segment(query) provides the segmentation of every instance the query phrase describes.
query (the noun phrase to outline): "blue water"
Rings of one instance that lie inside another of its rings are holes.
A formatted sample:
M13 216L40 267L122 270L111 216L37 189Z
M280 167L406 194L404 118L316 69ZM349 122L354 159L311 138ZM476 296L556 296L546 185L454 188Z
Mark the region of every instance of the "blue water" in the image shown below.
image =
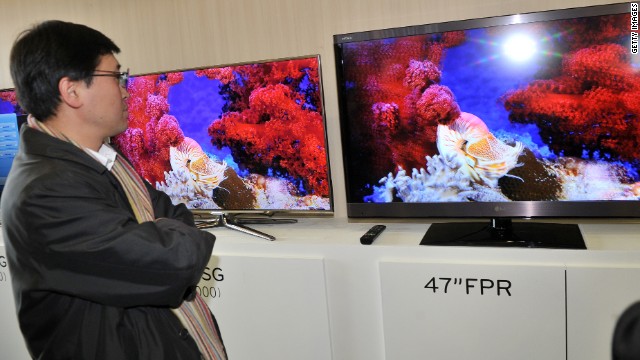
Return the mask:
M538 135L538 128L534 125L509 123L508 114L499 98L511 90L523 88L536 77L533 77L547 59L540 51L527 61L521 62L515 62L511 60L502 53L502 39L497 36L493 36L484 29L466 31L467 40L462 45L447 49L442 65L442 71L441 84L449 87L454 94L462 111L474 114L483 120L492 132L502 129L509 133L522 134L530 134L533 142L540 146L544 146Z
M13 104L10 103L12 102L0 100L0 114L5 114L14 113L15 110Z
M217 160L226 161L228 165L238 171L238 166L232 156L229 148L218 149L212 145L207 129L209 125L221 116L225 101L219 93L221 83L217 80L196 76L195 71L186 71L183 81L171 87L168 96L170 107L169 114L176 117L185 136L192 138L200 144L204 151Z

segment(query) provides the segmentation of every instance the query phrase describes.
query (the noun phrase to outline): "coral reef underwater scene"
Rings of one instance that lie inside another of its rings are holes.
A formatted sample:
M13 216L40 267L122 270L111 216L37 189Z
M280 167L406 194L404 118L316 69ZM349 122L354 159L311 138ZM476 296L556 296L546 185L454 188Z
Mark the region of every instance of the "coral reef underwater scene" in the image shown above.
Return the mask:
M0 91L0 114L7 114L12 113L21 114L22 111L17 101L16 92L12 89L5 89Z
M355 42L342 44L343 72L341 86L344 91L347 140L348 197L354 202L560 201L637 200L640 194L640 63L630 52L629 13L513 25Z
M18 103L16 91L11 88L7 89L0 90L0 114L14 114L17 116L25 116L27 115Z
M129 128L114 139L114 143L128 157L142 177L169 195L174 203L185 203L190 209L261 210L331 210L330 190L319 72L319 57L309 57L221 67L205 68L135 76L131 78L127 88L128 92Z
M1 195L14 158L17 153L18 148L19 128L21 120L26 120L26 116L17 101L16 92L12 89L0 90L0 180L0 195Z

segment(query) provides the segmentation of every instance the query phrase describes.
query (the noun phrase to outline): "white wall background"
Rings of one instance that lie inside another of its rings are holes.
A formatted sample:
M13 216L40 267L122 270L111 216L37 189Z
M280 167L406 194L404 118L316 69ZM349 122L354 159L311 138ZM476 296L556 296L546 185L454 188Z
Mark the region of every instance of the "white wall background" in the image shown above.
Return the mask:
M333 35L352 32L545 10L612 3L616 0L537 0L339 0L63 0L0 0L0 88L12 87L8 62L11 45L18 34L36 22L48 19L58 19L86 24L103 32L118 44L122 51L118 58L125 68L129 67L134 74L213 65L218 65L313 54L321 54L326 115L336 217L346 217L346 207L338 117L337 90L334 66Z

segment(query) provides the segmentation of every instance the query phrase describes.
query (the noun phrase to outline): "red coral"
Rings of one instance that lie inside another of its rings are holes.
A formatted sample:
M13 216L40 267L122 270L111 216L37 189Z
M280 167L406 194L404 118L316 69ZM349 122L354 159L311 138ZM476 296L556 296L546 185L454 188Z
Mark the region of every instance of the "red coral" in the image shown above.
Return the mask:
M145 114L146 118L150 121L157 121L161 116L169 111L169 104L166 97L161 96L152 94L148 94L147 98L145 110Z
M387 139L390 135L390 134L396 131L398 127L399 114L398 105L394 103L390 104L382 103L377 103L373 105L372 113L373 111L373 122L372 126L376 132L387 134L386 135Z
M447 32L442 35L442 44L447 48L453 47L462 44L466 39L466 35L464 31L450 31L452 32Z
M156 130L158 134L156 139L158 147L167 148L171 146L175 147L178 145L184 140L184 136L180 127L178 120L174 116L165 114L158 120Z
M426 56L427 60L428 60L434 64L441 64L442 61L445 55L446 46L444 44L440 43L434 43L430 45L429 51Z
M603 44L579 50L565 57L563 63L563 73L578 80L583 83L588 83L592 87L603 87L625 91L632 88L637 80L633 75L634 71L628 64L630 63L630 58L628 49L618 44Z
M143 155L145 147L144 144L144 135L142 129L129 127L126 131L113 138L113 140L116 145L126 156L142 177L146 177L142 171L142 164L144 161Z
M145 145L147 150L154 154L156 158L169 160L169 147L172 146L174 147L180 144L184 140L184 135L176 118L171 115L163 114L159 120L155 121L150 121L147 125L145 137Z
M167 115L169 108L167 98L170 87L182 81L182 74L174 75L170 74L166 76L156 75L137 76L131 79L127 88L129 95L128 101L129 125L127 130L114 138L114 142L123 153L129 158L140 175L152 184L164 180L164 172L170 170L169 152L166 144L176 144L183 139L183 134L176 119L172 116Z
M0 100L8 102L15 106L17 103L16 91L0 91Z
M460 109L451 90L448 87L440 85L433 85L426 89L416 104L418 116L430 125L437 123L445 125L449 124L460 116Z
M395 171L399 165L406 169L424 167L425 155L433 155L438 152L435 146L437 123L449 121L455 114L455 109L459 110L452 95L448 97L435 95L443 90L439 87L441 72L439 68L447 48L461 44L465 39L465 32L450 32L439 35L410 36L393 40L384 40L347 44L343 48L345 62L343 66L348 77L343 84L348 86L349 97L357 101L350 104L348 111L352 121L349 125L349 136L355 139L374 139L360 142L352 149L344 150L359 153L353 156L354 161L367 163L371 168L371 175ZM394 136L382 136L373 124L381 124L387 121L382 119L393 119ZM362 175L363 187L379 179L365 179L366 175ZM378 104L395 104L398 108L382 108ZM427 96L435 96L427 102Z
M608 27L607 34L581 40L579 43L591 45L568 53L564 56L560 75L552 79L541 81L534 81L525 88L507 94L504 99L505 108L510 112L510 119L515 122L534 123L540 128L541 136L556 153L571 156L582 156L585 151L593 155L597 152L601 156L628 161L640 159L640 145L637 140L640 136L640 127L637 122L640 118L640 75L632 67L626 49L618 44L592 44L620 33L611 29L612 23L604 21Z
M168 73L167 76L167 82L166 82L168 86L172 86L178 84L183 81L185 75L181 72L174 72L172 73Z
M294 89L299 89L301 82L306 80L317 88L310 88L305 94L294 92L292 94L300 104L304 108L310 105L317 107L321 106L321 98L317 86L319 86L319 75L315 58L302 58L285 61L278 61L234 66L211 69L204 69L196 71L196 76L203 76L220 81L227 88L223 88L222 93L226 93L228 104L223 111L240 112L248 109L249 97L254 90L270 85L282 83Z
M250 94L249 101L249 106L252 110L263 113L267 113L270 111L269 115L277 117L285 117L289 111L293 110L292 107L297 107L295 103L293 105L288 101L291 97L291 90L286 86L282 84L278 84L276 85L270 85L266 87L256 89Z
M209 132L215 145L220 146L229 146L234 152L234 158L253 167L265 169L273 168L277 171L284 172L300 180L309 193L327 197L330 191L327 176L327 168L323 121L320 113L303 109L296 101L293 91L285 85L277 84L255 89L250 93L247 111L225 113L221 118L210 125Z
M571 30L561 34L567 40L563 43L570 45L568 50L574 51L598 44L603 44L616 42L621 38L629 36L630 12L625 14L583 18L566 20L566 28ZM598 29L594 32L592 29Z
M156 88L157 76L145 76L143 77L138 77L132 78L129 82L127 89L129 96L127 101L128 105L129 119L129 127L138 128L143 128L148 120L145 115L146 109L146 102L149 94L153 94L156 93Z
M422 61L410 60L409 65L406 70L406 75L403 81L404 85L412 89L422 91L429 86L435 83L440 83L441 73L437 66L430 61Z
M226 85L232 82L235 78L233 67L225 67L221 68L212 68L208 69L196 70L196 76L205 77L212 79L216 79L222 83L222 84Z

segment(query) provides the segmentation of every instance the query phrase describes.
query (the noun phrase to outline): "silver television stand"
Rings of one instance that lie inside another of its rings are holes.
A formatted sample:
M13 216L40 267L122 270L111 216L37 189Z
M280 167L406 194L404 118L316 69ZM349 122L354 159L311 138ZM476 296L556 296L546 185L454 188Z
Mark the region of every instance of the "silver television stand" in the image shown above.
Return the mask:
M252 217L242 217L242 214L237 214L211 211L207 214L206 218L197 220L196 225L198 228L203 229L217 227L224 227L262 238L271 241L276 240L275 236L273 236L244 225L247 224L265 224L288 223L298 222L294 219L279 219ZM268 216L270 214L264 214Z

